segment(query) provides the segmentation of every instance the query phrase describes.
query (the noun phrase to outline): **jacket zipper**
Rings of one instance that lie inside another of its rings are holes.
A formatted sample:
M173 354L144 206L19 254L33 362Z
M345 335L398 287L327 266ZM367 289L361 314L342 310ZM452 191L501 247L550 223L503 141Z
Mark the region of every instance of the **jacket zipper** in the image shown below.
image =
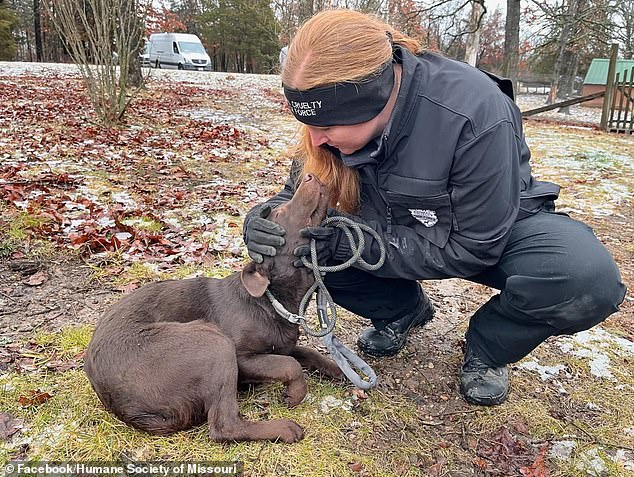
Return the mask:
M364 169L370 180L369 183L374 190L378 198L382 200L385 205L386 217L386 233L389 238L392 232L392 210L389 204L389 202L384 195L378 185L378 172L376 168L371 173L368 169ZM382 139L384 142L384 148L387 144L388 135L383 135Z
M382 199L386 205L386 232L388 239L391 238L392 228L392 209L389 202L383 195L378 185L378 171L376 174L376 185L377 191L379 195ZM388 159L387 158L388 148L388 135L384 134L382 137L383 145L383 150L384 158Z

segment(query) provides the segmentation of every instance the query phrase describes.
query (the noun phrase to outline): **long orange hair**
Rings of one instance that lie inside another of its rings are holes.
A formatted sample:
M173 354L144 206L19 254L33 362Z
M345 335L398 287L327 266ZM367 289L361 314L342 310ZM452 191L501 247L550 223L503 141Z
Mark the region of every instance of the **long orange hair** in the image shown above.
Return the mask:
M319 12L301 26L290 45L281 76L282 82L287 86L301 90L338 83L363 80L375 73L392 57L392 46L388 37L389 32L394 44L398 44L416 54L421 53L421 45L419 41L406 36L378 18L352 10L336 9ZM300 141L291 153L303 163L303 172L314 174L331 189L331 205L351 214L357 212L359 205L359 178L356 170L345 166L342 161L324 148L313 146L308 129L303 124L300 128Z

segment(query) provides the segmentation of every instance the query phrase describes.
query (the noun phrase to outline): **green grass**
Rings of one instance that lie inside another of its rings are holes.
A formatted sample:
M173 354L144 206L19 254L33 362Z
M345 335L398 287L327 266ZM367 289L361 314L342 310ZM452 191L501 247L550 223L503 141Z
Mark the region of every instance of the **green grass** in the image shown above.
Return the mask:
M24 247L28 242L30 254L34 257L43 257L50 256L54 251L55 247L53 243L38 238L37 233L39 229L51 221L49 218L33 213L21 211L22 212L12 213L4 207L0 205L0 216L2 216L2 220L0 220L0 257L7 257Z
M347 385L333 383L313 375L309 377L309 394L299 406L291 410L282 404L283 385L277 383L256 387L239 394L240 409L245 418L258 421L285 417L297 422L305 429L305 439L292 445L267 442L215 444L208 439L206 425L167 437L154 437L130 428L104 409L81 369L55 373L46 367L48 360L76 360L89 343L93 326L67 326L58 332L39 332L29 341L36 372L10 372L0 375L0 409L24 421L27 427L9 442L0 444L0 464L10 459L27 442L29 460L88 460L115 461L130 459L137 461L165 460L174 461L244 461L247 476L283 475L307 477L330 476L423 476L433 462L444 462L443 469L464 469L480 442L486 443L501 426L508 426L514 436L522 435L535 445L561 440L573 440L577 443L569 461L551 461L551 477L577 476L588 452L596 448L607 470L606 477L621 477L633 474L609 457L619 446L634 447L634 438L623 438L623 428L634 427L634 397L620 389L593 378L586 362L568 354L554 355L552 350L539 349L531 355L543 365L564 364L567 368L566 386L570 392L559 396L554 388L531 373L519 371L513 372L512 395L505 404L491 408L480 408L457 414L439 428L427 425L419 407L400 393L370 392L367 399L359 399ZM35 391L51 394L51 398L39 405L24 406L19 400ZM324 398L334 398L349 405L335 408L326 413L321 409ZM627 358L610 352L616 369L627 369ZM462 433L471 441L470 447L461 447L451 435ZM634 387L634 379L625 372L618 379L622 385ZM601 409L589 411L588 403L597 403Z
M142 230L154 233L159 233L163 228L161 223L153 219L146 217L131 217L123 219L121 222L126 225Z
M104 283L108 283L116 289L134 283L140 285L155 281L170 280L178 280L200 276L212 278L223 278L233 273L225 267L209 265L182 264L161 271L155 264L140 262L127 263L120 252L108 252L98 264L89 265L92 272L92 278Z
M52 332L41 332L36 335L33 341L38 345L46 349L48 354L54 353L61 358L72 358L85 350L89 343L94 329L91 325L74 327L67 327L56 333Z
M409 433L404 441L390 447L389 453L375 453L376 441L400 440L397 430L415 426L417 419L415 405L374 391L369 399L360 401L351 394L348 387L321 380L317 377L309 377L309 394L306 400L293 410L282 405L283 387L279 384L261 386L240 394L240 409L246 418L256 420L290 418L302 425L306 434L304 440L292 446L268 442L246 443L213 443L208 439L206 425L167 437L155 437L137 431L123 424L103 408L82 370L74 370L58 373L46 370L43 358L39 370L33 373L10 373L0 376L0 409L24 420L27 428L9 443L0 444L0 463L7 462L23 442L29 442L29 460L119 460L125 455L135 460L210 461L244 461L249 475L338 476L356 475L349 466L362 465L372 476L415 475L405 469L410 454L428 452L429 444L421 432L414 436ZM68 327L57 333L41 333L33 339L43 350L43 356L71 357L86 346L91 332L90 326L76 328ZM320 409L320 403L327 396L354 403L352 411L336 408L325 414ZM51 394L51 398L40 405L22 406L19 399L34 390Z
M477 432L486 434L494 431L503 423L510 426L520 423L521 433L530 436L535 443L571 440L577 443L569 461L557 461L551 477L582 475L578 467L587 457L587 452L597 448L601 459L607 470L605 477L621 477L634 475L607 455L607 449L613 455L618 448L634 449L634 437L625 437L624 428L634 427L634 394L626 390L634 388L634 378L629 371L628 358L615 353L607 347L600 349L610 354L613 373L618 374L618 386L592 376L587 360L580 359L568 354L557 355L542 348L536 349L528 359L537 358L541 365L565 364L569 377L562 379L568 392L562 395L550 385L543 383L537 375L517 372L512 374L512 395L506 403L498 407L484 409L475 416L472 425Z

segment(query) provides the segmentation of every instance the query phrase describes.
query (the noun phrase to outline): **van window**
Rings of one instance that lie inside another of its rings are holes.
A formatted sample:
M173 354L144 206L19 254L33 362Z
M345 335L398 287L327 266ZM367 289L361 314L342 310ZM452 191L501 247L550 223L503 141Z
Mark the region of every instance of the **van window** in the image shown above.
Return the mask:
M204 55L205 51L201 43L191 42L179 42L179 46L181 51L184 53L200 53Z
M178 45L177 47L177 42L174 41L173 44L173 52L176 54L180 53L179 52Z

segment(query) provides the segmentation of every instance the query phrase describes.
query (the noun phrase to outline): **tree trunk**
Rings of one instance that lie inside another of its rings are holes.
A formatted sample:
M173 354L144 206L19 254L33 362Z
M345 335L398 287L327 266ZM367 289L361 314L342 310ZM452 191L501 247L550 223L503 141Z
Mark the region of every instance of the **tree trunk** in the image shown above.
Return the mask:
M550 94L549 100L564 98L566 94L563 75L570 75L570 69L568 65L572 62L569 58L566 62L566 56L570 57L574 53L570 50L574 47L571 42L576 27L577 17L581 0L568 0L568 5L558 44L557 58L555 63L551 85L555 87L557 92L556 95Z
M624 55L624 59L632 59L634 56L634 5L631 3L628 11L624 12L625 22Z
M136 23L133 30L130 34L132 36L131 45L137 45L132 47L128 60L128 84L135 88L140 88L143 84L144 80L141 67L140 54L144 46L143 34L144 30L144 24L143 19L136 14L138 7L138 2L129 1L129 6L130 10L128 14L131 21Z
M519 62L519 41L520 19L520 0L507 0L507 10L505 26L504 56L502 70L503 75L508 78L513 82L513 90L517 91L518 66Z
M130 55L128 63L128 81L129 85L136 88L141 87L143 83L143 79L140 60L139 54L137 50Z
M42 32L41 25L40 4L40 0L33 0L33 8L34 30L35 41L36 57L37 62L43 62L43 55Z
M472 1L472 8L470 16L468 30L469 32L466 39L465 62L473 66L476 66L478 57L480 41L482 10L483 12L482 5L477 1Z
M562 61L560 79L557 91L557 100L563 100L568 99L573 93L576 74L578 67L578 54L571 49L567 49L564 53ZM558 112L566 114L570 114L569 106L566 106L559 109Z
M28 58L29 63L34 61L33 56L33 50L31 42L31 36L27 30L25 37L26 37L26 45L28 54Z

